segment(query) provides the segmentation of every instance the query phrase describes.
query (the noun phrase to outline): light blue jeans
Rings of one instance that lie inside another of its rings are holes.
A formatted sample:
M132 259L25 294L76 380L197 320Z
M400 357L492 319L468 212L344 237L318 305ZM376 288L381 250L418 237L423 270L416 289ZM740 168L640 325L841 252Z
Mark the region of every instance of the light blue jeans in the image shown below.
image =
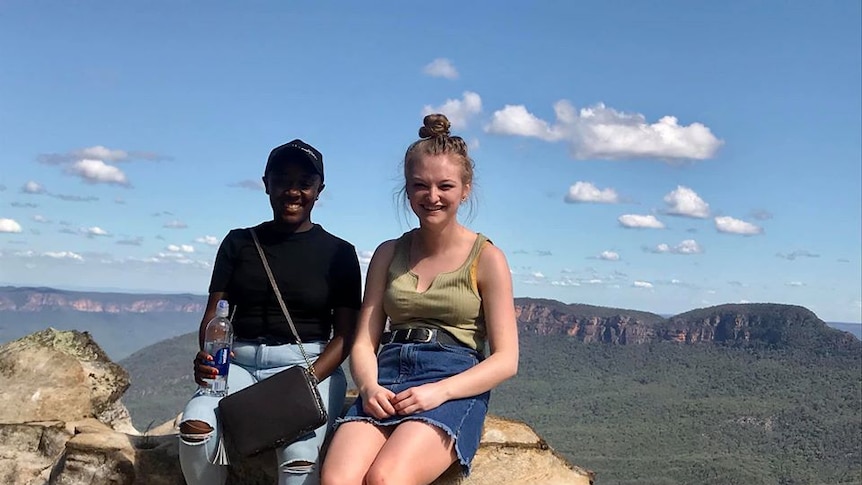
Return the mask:
M287 446L275 449L278 465L278 485L315 485L319 483L320 451L327 433L332 430L333 421L340 415L344 402L346 390L346 377L340 367L330 377L319 383L318 388L324 402L328 404L329 422L321 427ZM206 395L197 392L188 403L183 414L183 421L199 420L208 424L215 430L200 441L191 441L180 435L179 456L184 477L188 485L221 485L225 483L227 475L226 467L213 463L220 437L217 408L220 398ZM297 365L306 366L298 345L289 344L274 346L244 342L236 342L233 347L234 356L228 375L228 393L236 392L287 368ZM327 343L310 342L302 344L310 360L314 361ZM309 462L311 466L297 465L301 462Z

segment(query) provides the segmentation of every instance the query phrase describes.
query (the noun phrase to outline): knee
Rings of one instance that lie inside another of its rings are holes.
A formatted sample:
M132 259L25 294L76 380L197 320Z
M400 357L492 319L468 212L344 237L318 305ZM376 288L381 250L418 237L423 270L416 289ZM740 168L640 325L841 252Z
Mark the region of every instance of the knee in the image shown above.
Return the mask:
M363 474L358 472L358 470L351 470L344 466L339 466L325 460L323 468L321 471L321 485L334 485L357 484L365 484Z
M365 475L365 485L402 485L406 483L410 483L409 474L404 474L398 467L374 463Z
M180 437L183 442L190 443L197 443L206 441L213 434L214 430L212 426L205 422L197 420L189 420L181 423L179 428L180 432Z
M280 472L292 475L306 475L312 473L316 465L314 462L303 460L291 460L280 465Z

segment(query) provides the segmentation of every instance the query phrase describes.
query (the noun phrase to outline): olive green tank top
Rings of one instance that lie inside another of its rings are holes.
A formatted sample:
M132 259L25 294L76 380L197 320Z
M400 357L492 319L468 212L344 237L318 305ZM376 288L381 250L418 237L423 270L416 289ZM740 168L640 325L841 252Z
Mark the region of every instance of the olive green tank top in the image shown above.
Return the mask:
M416 230L404 234L397 240L392 261L388 269L387 284L383 299L383 308L390 321L390 330L413 327L438 328L449 332L460 342L480 352L484 352L484 343L487 336L481 298L476 283L476 274L478 258L485 243L490 241L483 235L478 234L469 255L462 265L454 271L439 273L432 281L428 289L421 293L417 291L418 276L410 271L409 258L411 243Z

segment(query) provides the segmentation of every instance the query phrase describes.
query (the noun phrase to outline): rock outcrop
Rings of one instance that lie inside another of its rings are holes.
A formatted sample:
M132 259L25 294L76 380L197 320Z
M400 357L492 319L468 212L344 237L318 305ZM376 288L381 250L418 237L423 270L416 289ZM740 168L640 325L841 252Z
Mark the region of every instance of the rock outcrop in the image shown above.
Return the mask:
M141 485L183 485L178 458L177 419L141 435L131 426L126 410L118 400L129 384L126 371L109 360L87 333L59 331L48 329L0 347L0 483L11 485L81 485L88 484ZM572 465L558 455L526 424L489 416L470 477L461 477L455 465L433 484L438 485L487 485L504 483L515 485L590 485L593 479L593 473ZM229 483L236 485L272 484L276 465L271 456L261 456L250 460L236 460Z
M661 316L645 312L577 304L568 305L552 300L525 298L517 298L515 302L516 317L521 331L541 335L563 335L573 337L585 343L641 344L656 338L655 326L665 320Z
M115 404L129 386L129 375L122 367L112 362L97 344L86 333L64 332L48 329L9 343L3 346L0 352L0 402L4 403L0 413L0 423L14 423L55 420L66 422L99 416L104 413L122 416L122 411L115 408Z
M626 345L668 341L688 344L709 343L739 346L762 346L778 348L803 348L852 351L860 348L859 340L854 335L831 328L811 311L801 306L767 303L727 304L689 311L669 318L646 312L577 304L566 304L553 300L526 298L518 298L514 301L520 332L542 335L570 336L584 343L600 343Z
M0 287L0 311L21 312L46 312L58 310L71 310L88 313L133 313L176 312L202 314L206 304L206 296L188 294L170 295L158 295L68 291L49 288L34 288Z

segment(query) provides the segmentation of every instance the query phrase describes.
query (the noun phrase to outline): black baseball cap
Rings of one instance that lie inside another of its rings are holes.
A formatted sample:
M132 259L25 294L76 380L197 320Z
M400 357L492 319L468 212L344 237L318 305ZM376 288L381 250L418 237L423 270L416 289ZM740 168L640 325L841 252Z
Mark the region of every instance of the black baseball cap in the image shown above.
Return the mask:
M295 161L308 162L316 173L320 175L322 183L324 177L323 160L322 153L312 146L299 139L294 140L274 148L269 155L266 165L264 175L268 174L275 165L290 161Z

